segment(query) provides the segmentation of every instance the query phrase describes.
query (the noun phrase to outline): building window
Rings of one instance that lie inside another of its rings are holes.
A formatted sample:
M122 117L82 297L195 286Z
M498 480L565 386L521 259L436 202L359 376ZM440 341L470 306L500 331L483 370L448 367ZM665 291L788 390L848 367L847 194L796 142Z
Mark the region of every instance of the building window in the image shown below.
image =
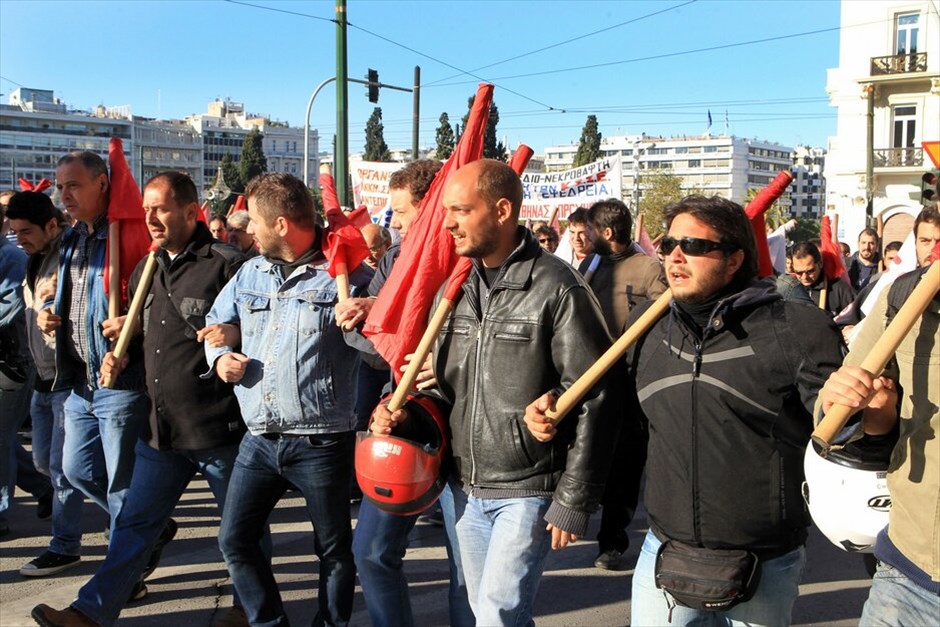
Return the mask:
M272 140L272 146L271 150L273 154L274 153L277 152L277 142L276 140Z
M677 147L675 150L676 154L688 154L688 147Z
M896 54L901 55L916 54L918 49L919 17L919 13L908 13L906 14L897 14L896 19Z
M718 148L717 146L705 146L704 148L704 152L709 153L713 152L717 152Z
M893 138L893 147L898 148L912 147L915 146L916 127L916 106L913 105L893 106L893 117L894 121Z
M691 168L700 168L701 166L701 160L697 159L693 159L695 160L689 160L688 163L688 167Z

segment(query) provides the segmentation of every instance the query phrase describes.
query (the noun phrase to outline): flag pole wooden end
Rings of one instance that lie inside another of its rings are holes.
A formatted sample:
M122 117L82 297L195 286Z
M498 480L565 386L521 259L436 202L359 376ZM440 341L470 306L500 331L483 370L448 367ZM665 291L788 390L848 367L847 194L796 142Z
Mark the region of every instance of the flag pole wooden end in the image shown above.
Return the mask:
M117 220L109 224L108 242L109 266L109 282L108 286L109 294L109 304L108 311L109 318L115 318L120 315L121 293L120 260L120 228L119 221Z
M136 331L137 324L153 280L157 265L155 252L151 251L148 255L137 290L130 305L126 320L115 346L113 353L116 362L120 361L126 353L131 339ZM103 381L103 387L111 388L115 381L109 377L105 377Z
M661 316L666 312L672 299L671 290L666 290L623 334L601 357L558 398L554 406L546 412L546 415L556 426L571 410L594 386L601 378L627 351L642 335L646 333Z
M894 317L879 339L862 361L859 366L874 376L880 375L900 344L940 290L940 262L934 261L907 300ZM813 440L827 453L833 440L854 412L852 408L835 404L826 414L816 427L812 435Z
M424 362L431 350L433 344L444 325L454 306L453 302L447 299L442 299L438 305L414 353L410 362L396 388L388 407L389 411L394 412L403 407L406 399L415 382Z

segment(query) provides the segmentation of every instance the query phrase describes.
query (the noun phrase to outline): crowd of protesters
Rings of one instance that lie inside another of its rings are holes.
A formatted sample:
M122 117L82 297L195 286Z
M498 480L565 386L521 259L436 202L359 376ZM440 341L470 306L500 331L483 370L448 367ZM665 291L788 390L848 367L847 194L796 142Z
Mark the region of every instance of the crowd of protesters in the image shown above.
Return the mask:
M835 402L858 412L838 446L888 450L892 513L874 548L878 565L861 624L922 625L940 621L940 349L940 298L936 295L883 374L858 366L926 270L940 241L940 212L925 207L912 227L918 268L877 291L902 243L881 244L877 230L863 229L840 278L826 272L826 241L802 241L788 247L776 277L759 278L757 241L743 207L720 197L688 196L666 206L664 232L651 251L640 247L629 208L613 198L571 212L561 235L555 222L521 226L522 182L510 166L491 160L473 161L450 176L443 191L444 228L473 267L403 409L391 410L381 396L393 387L389 366L361 331L406 241L441 163L415 160L390 177L392 228L362 227L368 258L348 274L349 299L332 276L322 223L306 185L288 174L262 174L247 184L245 210L201 221L196 187L184 173L164 172L145 182L142 205L155 253L138 264L127 286L129 299L142 290L145 304L138 319L110 313L102 279L106 268L110 176L104 160L84 151L61 157L54 181L66 213L38 190L0 194L4 217L0 258L0 537L10 533L6 516L16 485L37 498L39 518L51 518L49 548L19 570L26 577L54 577L81 562L81 512L86 497L109 514L107 555L68 607L35 606L32 617L42 626L112 625L126 606L147 596L146 581L179 529L172 512L197 471L205 477L218 505L220 549L234 585L234 602L215 625L289 625L273 569L268 517L287 490L298 490L313 526L319 569L316 624L348 624L358 575L371 621L377 625L421 625L411 606L402 564L418 514L396 515L363 499L353 531L350 503L357 431L384 438L404 430L422 406L447 416L449 448L440 502L450 571L450 622L455 625L532 625L536 593L549 554L585 536L591 515L602 510L595 568L633 568L630 624L788 624L805 565L809 515L803 496L804 456L814 425ZM560 422L552 412L559 397L665 294L665 310ZM642 497L650 523L637 564L624 564L630 523ZM28 415L32 421L32 457L15 435ZM727 596L702 593L701 581L728 588ZM127 353L115 354L115 342L128 327ZM846 347L865 310L872 319Z

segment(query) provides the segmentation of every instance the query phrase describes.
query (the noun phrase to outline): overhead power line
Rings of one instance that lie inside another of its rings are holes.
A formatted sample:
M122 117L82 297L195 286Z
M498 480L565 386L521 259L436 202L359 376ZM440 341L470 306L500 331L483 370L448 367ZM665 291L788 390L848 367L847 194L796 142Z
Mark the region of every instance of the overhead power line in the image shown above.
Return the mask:
M697 2L697 0L688 0L687 2L669 7L588 33L517 55L479 67L471 71L475 72L493 67L523 58L602 33L644 20L652 17L678 9ZM447 77L428 82L424 86L431 86L460 76L463 74L457 74Z
M661 54L607 62L578 66L496 77L491 80L507 80L586 70L667 58L682 56L765 43L838 31L844 28L851 28L892 21L890 17L885 19L845 26L838 26L758 39ZM432 87L442 87L466 84L468 81L456 81L454 82L437 84Z

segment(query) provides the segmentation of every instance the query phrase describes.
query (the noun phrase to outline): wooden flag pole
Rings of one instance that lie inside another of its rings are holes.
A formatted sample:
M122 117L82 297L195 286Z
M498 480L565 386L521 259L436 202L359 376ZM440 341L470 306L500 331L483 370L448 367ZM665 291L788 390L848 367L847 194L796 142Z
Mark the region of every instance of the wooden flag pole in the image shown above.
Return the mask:
M109 303L108 312L109 318L115 318L120 315L121 293L120 260L120 230L119 221L117 220L109 224L108 242L109 264Z
M113 353L116 363L119 363L126 353L131 339L136 332L139 318L151 286L157 266L155 252L151 251L148 256L137 289L130 305L126 320L115 346ZM111 388L115 381L110 377L105 377L103 381L103 387Z
M889 360L940 289L940 262L934 262L885 330L877 342L859 366L874 376L880 375ZM840 404L834 404L815 428L811 438L822 448L823 456L830 450L830 444L856 410Z
M468 258L463 258L454 269L448 281L447 287L406 369L393 394L388 406L389 411L393 412L402 408L433 345L453 309L460 288L467 278L472 268L472 264Z
M633 240L639 242L640 238L643 231L644 223L644 215L641 213L637 215L634 230L634 235Z
M593 387L601 378L627 351L642 335L646 333L661 316L666 312L672 299L671 290L667 289L623 334L601 357L558 398L553 407L547 411L546 415L556 426Z

